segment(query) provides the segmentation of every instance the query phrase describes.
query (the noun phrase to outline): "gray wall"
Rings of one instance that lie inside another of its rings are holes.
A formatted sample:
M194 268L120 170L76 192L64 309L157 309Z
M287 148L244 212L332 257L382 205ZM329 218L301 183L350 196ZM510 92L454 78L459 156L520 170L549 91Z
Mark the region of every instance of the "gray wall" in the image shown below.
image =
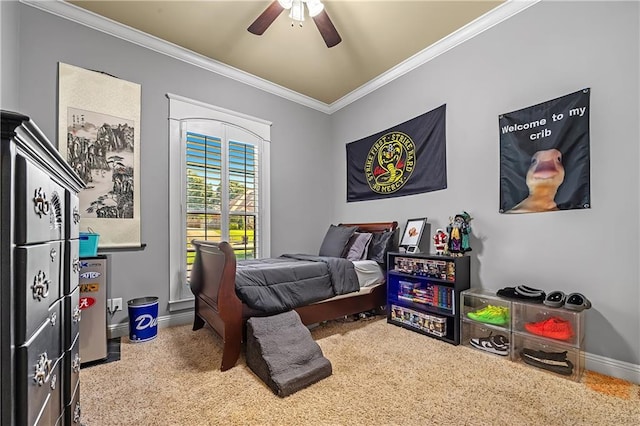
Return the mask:
M541 2L332 115L333 138L332 161L337 169L334 198L336 220L397 219L403 226L407 218L428 216L433 229L446 226L449 217L463 209L473 216L472 286L495 289L523 283L549 291L582 292L592 301L593 307L586 315L586 350L590 353L635 364L640 364L639 221L639 125L639 11L637 2ZM520 215L499 214L499 115L572 93L585 87L591 87L591 209ZM447 103L447 149L448 189L436 192L380 201L345 203L345 144L377 132L437 107Z
M317 251L327 226L332 207L325 201L331 198L331 187L318 177L326 176L329 153L326 147L326 136L329 132L329 116L279 97L204 70L28 6L19 4L20 51L16 58L21 71L18 79L20 112L30 116L55 144L57 132L57 65L61 62L88 69L103 71L128 81L141 84L141 223L142 241L147 244L145 250L111 254L111 297L121 297L124 301L146 295L159 297L159 316L168 315L168 157L168 92L264 119L273 122L271 150L272 254L294 251L306 252ZM111 324L127 320L126 309L113 317ZM290 230L309 229L310 238L303 238Z
M19 29L18 25L19 19L19 10L18 3L13 1L0 1L0 50L2 57L0 63L0 103L3 109L15 111L19 111L18 86L16 83L18 78L18 49Z

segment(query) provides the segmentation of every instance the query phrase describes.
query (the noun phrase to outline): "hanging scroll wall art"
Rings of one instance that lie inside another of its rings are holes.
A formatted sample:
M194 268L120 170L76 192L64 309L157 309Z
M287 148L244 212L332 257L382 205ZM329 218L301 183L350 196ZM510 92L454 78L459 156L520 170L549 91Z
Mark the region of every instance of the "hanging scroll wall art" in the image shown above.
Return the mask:
M83 232L88 230L99 233L99 248L115 248L140 247L140 110L141 88L139 84L128 82L104 73L88 70L59 62L58 84L59 102L59 149L62 155L88 186L79 193L81 221L80 225Z

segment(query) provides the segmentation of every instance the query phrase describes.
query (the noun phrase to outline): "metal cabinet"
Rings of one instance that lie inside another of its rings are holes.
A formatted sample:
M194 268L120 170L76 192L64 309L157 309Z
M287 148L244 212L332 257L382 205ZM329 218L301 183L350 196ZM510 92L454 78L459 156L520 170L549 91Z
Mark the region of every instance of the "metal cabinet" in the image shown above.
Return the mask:
M80 307L82 311L82 320L80 324L80 354L83 364L107 358L108 354L107 343L107 267L108 257L103 255L93 257L81 258L80 281Z

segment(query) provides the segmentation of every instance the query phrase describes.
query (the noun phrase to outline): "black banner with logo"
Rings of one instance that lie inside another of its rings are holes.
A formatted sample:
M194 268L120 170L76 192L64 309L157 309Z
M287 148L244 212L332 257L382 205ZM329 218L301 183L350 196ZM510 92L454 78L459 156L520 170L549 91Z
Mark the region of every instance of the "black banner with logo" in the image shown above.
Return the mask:
M577 92L527 108L501 115L499 119L500 143L500 213L525 213L590 208L589 103L590 89L586 88Z
M445 118L446 104L396 126L365 138L346 145L347 157L347 202L404 196L438 190L447 188Z

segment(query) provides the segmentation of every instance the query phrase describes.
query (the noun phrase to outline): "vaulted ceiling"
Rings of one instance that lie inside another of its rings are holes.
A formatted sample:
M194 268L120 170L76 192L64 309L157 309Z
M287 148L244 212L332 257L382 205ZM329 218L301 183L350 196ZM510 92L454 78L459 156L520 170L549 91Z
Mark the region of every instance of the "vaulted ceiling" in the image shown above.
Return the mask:
M394 1L366 0L324 0L325 8L343 41L328 49L313 21L307 16L302 27L294 25L286 10L279 15L262 36L249 33L246 28L273 2L269 1L210 1L176 0L168 1L72 0L67 2L84 10L155 37L270 82L319 102L330 105L371 81L379 78L423 51L471 28L505 5L503 0Z

